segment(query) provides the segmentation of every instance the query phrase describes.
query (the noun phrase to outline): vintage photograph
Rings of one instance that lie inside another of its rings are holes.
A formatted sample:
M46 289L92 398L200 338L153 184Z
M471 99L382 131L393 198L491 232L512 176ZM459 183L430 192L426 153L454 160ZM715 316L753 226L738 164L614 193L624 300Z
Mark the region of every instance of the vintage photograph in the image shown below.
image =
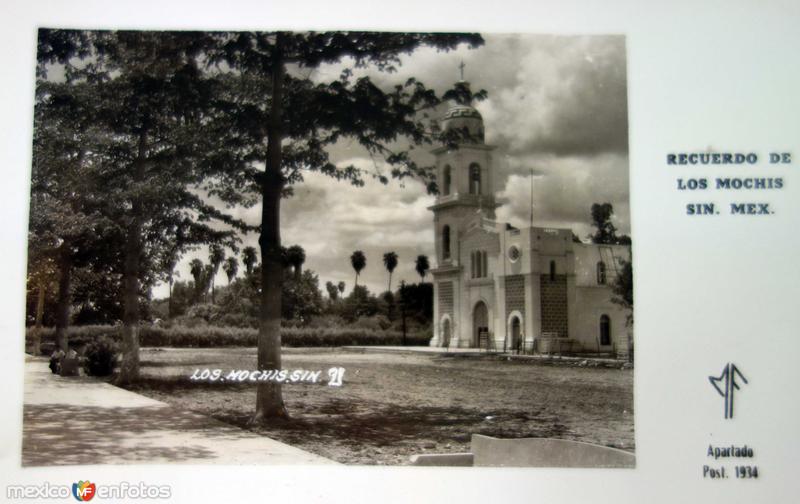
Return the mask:
M167 463L212 464L327 464L416 466L635 467L633 273L629 197L626 37L466 33L113 31L40 28L38 35L28 243L22 466Z

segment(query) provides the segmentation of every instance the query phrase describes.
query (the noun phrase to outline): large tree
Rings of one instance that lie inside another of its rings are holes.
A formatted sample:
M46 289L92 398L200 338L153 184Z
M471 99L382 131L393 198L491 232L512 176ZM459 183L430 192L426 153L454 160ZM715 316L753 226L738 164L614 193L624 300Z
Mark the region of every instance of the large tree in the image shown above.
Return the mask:
M231 126L224 130L236 136L228 144L238 146L243 165L242 172L253 181L262 203L260 238L263 277L258 348L258 369L280 369L281 259L280 206L282 197L291 194L291 186L303 179L303 170L314 170L361 186L364 174L353 166L338 167L330 159L326 147L347 139L357 142L372 156L383 158L391 168L388 173L376 173L376 177L385 183L390 175L397 178L417 175L428 181L433 191L432 172L414 162L408 147L430 141L430 130L419 112L439 104L441 99L414 78L387 89L378 86L368 77L354 78L353 68L370 66L380 71L392 72L401 62L400 56L425 45L448 51L463 43L474 45L482 43L480 36L457 34L415 34L350 32L296 33L280 32L268 33L241 32L215 34L215 48L208 51L212 62L223 63L234 85L231 95ZM259 382L254 423L270 417L287 417L279 383ZM324 65L341 63L346 66L337 78L326 82L313 81L308 72Z
M73 275L76 268L117 262L114 247L120 245L120 234L114 232L108 220L104 218L103 211L108 205L108 201L97 194L103 191L102 185L95 180L95 176L102 168L91 146L101 132L95 126L96 115L91 107L93 101L92 88L87 84L69 85L63 82L44 82L40 80L37 87L35 110L29 229L29 266L32 274L31 279L39 283L40 293L46 287L45 278L54 278L57 283L57 299L55 319L57 345L62 350L68 350L66 333L72 307ZM37 319L41 320L43 313L37 313ZM39 304L37 312L44 308Z
M42 29L39 34L38 57L40 78L46 79L47 71L54 65L62 66L65 83L72 88L89 87L91 95L92 126L100 132L88 147L97 159L96 165L102 167L86 182L102 187L102 192L84 189L87 194L112 201L105 214L125 238L122 250L123 354L118 381L125 384L138 377L140 299L147 294L146 286L158 271L158 262L164 248L173 245L177 228L189 237L184 245L220 242L235 244L235 234L230 227L210 226L208 220L215 219L235 228L247 230L247 226L208 203L205 195L220 197L230 203L248 203L232 192L219 190L217 173L225 170L225 149L215 142L216 134L209 127L213 98L219 94L215 81L206 78L200 67L208 36L192 32L138 32L122 31L98 32Z

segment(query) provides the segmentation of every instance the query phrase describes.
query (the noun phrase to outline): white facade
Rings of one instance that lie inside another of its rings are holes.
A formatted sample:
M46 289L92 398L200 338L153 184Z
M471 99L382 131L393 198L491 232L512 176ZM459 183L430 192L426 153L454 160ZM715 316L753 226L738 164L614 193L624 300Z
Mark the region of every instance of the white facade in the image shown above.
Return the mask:
M600 245L576 243L571 230L535 227L520 229L493 220L497 206L492 165L492 147L483 143L483 123L479 113L472 107L458 105L450 108L442 123L444 130L456 128L469 133L471 140L454 149L439 148L434 150L437 160L439 195L433 207L437 267L432 271L434 282L434 335L431 346L481 347L504 351L518 350L545 352L559 351L627 354L630 348L630 332L627 323L628 312L613 302L612 285L624 261L630 260L630 247L623 245Z

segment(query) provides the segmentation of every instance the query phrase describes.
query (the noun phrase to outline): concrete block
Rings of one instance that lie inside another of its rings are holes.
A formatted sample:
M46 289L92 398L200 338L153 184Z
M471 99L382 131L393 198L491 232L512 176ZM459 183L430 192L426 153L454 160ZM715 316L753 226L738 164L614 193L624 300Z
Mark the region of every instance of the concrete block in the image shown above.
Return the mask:
M454 453L452 454L425 454L415 455L411 457L411 465L420 466L455 466L464 467L473 465L473 453Z
M605 468L635 468L635 455L626 451L593 444L566 440L542 438L501 439L480 435L472 435L471 446L475 466L540 467Z

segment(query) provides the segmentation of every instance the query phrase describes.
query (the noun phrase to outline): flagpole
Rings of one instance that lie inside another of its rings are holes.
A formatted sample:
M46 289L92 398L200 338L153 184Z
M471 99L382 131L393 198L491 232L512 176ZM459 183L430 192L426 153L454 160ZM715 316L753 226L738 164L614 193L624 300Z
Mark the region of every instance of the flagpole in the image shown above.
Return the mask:
M530 171L530 218L529 227L533 227L533 169L531 166Z

